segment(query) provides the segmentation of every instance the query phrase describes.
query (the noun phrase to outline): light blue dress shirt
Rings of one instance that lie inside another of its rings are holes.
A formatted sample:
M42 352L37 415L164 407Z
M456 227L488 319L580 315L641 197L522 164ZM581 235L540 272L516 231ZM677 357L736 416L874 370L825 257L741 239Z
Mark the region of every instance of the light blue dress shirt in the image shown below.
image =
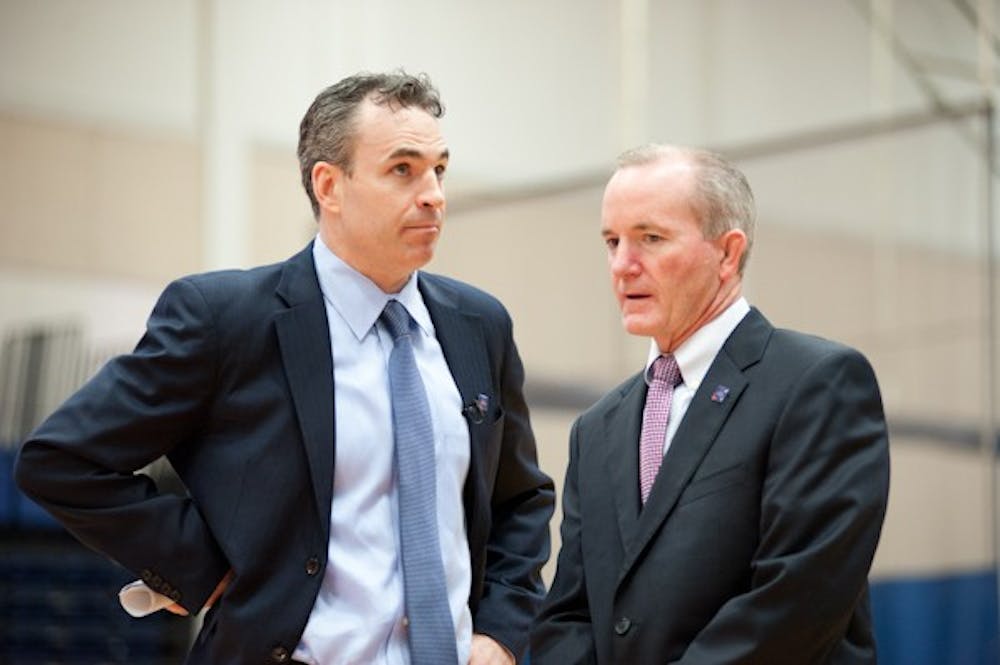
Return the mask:
M435 438L439 535L460 664L468 663L473 623L468 607L471 573L462 494L470 459L468 426L462 414L461 398L435 335L432 321L417 286L419 277L416 272L399 293L390 296L335 255L316 237L313 253L329 324L334 366L335 468L328 561L320 591L294 658L312 665L409 665L404 612L393 438L387 367L393 341L378 319L388 299L395 298L404 305L421 330L414 340L415 358L428 395Z

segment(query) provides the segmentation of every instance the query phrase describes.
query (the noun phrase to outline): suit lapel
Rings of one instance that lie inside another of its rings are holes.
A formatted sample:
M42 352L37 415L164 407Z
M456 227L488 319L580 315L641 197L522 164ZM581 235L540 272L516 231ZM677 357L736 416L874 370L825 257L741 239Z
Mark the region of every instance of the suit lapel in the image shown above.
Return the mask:
M461 311L458 294L443 284L434 280L432 275L421 273L419 282L420 290L435 327L435 333L453 377L459 390L463 405L473 403L479 394L485 394L493 401L491 376L487 359L488 351L479 316L474 313Z
M493 394L493 383L488 358L489 352L480 317L475 313L461 310L459 293L431 274L421 273L418 285L434 325L436 337L460 394L463 406L473 404L480 395L487 395L491 413L500 396ZM486 466L482 461L483 438L489 431L492 420L489 414L479 422L466 418L470 440L470 456L469 469L463 492L470 545L486 541L486 535L482 519L476 519L480 512L480 503L489 484L484 476Z
M647 389L641 374L622 389L620 401L606 412L604 422L605 429L604 440L610 444L606 446L605 470L609 468L612 478L619 530L622 542L626 547L634 540L639 514L640 503L638 477L638 441L640 436L642 412Z
M333 374L330 337L324 302L315 271L311 244L285 264L277 292L289 307L275 316L277 336L296 414L303 437L318 511L324 530L329 528L333 486L334 452L334 431Z
M627 541L620 578L624 578L674 509L680 496L715 441L748 383L743 371L760 359L773 328L756 309L752 309L724 344L694 396L668 450L648 500L639 516L634 540ZM637 457L638 434L632 437L633 456ZM727 389L723 399L713 396L721 386ZM631 485L637 485L637 462L636 469Z

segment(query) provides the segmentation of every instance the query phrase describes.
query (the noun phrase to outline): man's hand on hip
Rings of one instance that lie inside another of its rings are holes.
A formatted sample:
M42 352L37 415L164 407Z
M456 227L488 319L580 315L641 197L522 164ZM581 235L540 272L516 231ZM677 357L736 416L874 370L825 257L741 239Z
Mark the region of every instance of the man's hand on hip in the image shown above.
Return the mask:
M472 638L469 665L515 665L515 658L505 647L491 637L481 634L474 634Z
M203 609L207 609L213 606L214 604L223 593L234 576L234 571L230 570L218 585L211 595L207 600ZM172 613L182 616L186 616L189 614L187 610L177 603L175 603L164 608Z

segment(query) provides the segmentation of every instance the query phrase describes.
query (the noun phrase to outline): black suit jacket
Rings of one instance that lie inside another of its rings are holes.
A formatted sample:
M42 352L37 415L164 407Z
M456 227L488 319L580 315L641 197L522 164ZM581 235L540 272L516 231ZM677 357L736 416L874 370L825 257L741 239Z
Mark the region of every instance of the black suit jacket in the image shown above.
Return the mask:
M646 386L641 374L631 378L582 415L573 426L563 502L562 544L556 575L532 637L532 665L682 663L686 665L756 664L760 665L859 664L876 662L868 602L867 576L880 532L887 500L889 469L887 434L877 382L868 362L856 351L825 340L775 328L754 308L728 338L697 391L667 453L647 503L641 510L638 489L638 443Z
M17 483L84 543L108 555L192 612L197 612L229 569L236 575L223 597L207 615L187 662L208 664L284 662L296 647L318 592L326 562L335 457L332 359L327 319L310 246L286 262L251 270L210 273L177 280L164 291L134 352L113 360L37 429L23 445L16 466ZM517 655L525 650L528 628L543 592L538 572L549 554L548 523L555 497L550 480L537 468L535 446L522 393L523 369L513 341L509 316L500 303L483 292L448 278L422 273L419 284L446 359L465 404L481 393L490 396L489 411L480 423L469 421L471 460L463 494L472 567L470 606L476 632L490 634ZM185 497L160 493L148 476L132 473L165 454L188 490Z

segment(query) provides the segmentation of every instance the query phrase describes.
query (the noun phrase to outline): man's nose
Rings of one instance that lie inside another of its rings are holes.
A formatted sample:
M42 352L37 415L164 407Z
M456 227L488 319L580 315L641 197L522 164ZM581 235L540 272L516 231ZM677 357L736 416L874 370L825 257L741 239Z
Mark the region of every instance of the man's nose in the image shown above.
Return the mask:
M639 270L639 265L635 253L629 243L620 240L618 244L613 250L610 257L610 268L612 275L616 277L631 276L638 274Z
M445 203L445 197L442 183L437 173L432 170L425 179L422 187L418 196L418 205L423 208L441 209Z

